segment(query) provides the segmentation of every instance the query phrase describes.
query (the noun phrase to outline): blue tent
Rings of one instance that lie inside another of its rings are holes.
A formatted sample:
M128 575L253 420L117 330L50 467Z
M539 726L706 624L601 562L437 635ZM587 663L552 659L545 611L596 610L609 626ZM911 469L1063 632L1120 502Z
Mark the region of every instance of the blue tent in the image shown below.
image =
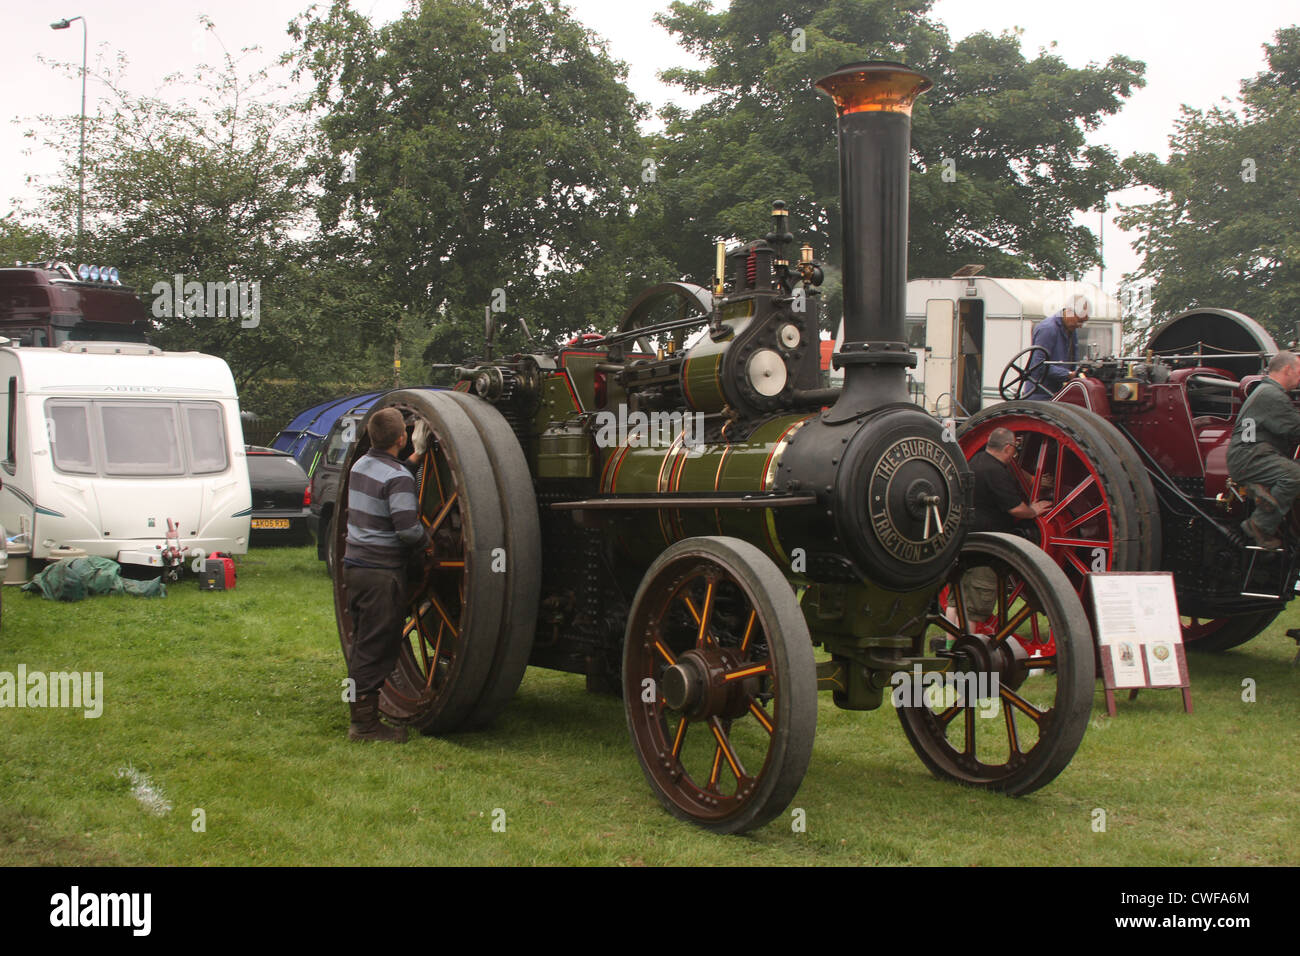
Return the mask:
M272 448L291 453L310 477L319 458L319 454L330 431L339 418L349 414L364 414L383 392L373 392L353 395L319 404L299 412L276 436L271 443Z

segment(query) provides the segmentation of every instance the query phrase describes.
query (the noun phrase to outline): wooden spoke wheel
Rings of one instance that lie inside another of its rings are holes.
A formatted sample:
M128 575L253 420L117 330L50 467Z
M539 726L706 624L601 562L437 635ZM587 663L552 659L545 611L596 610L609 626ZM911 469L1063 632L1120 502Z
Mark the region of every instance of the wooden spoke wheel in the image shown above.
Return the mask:
M1195 617L1185 617L1181 619L1184 644L1191 650L1214 653L1234 648L1252 639L1264 631L1278 617L1282 609L1278 608L1229 617L1206 619Z
M791 587L772 561L751 544L730 537L704 537L682 540L665 551L647 571L632 605L624 650L623 691L631 738L650 786L670 813L717 833L738 833L764 825L784 810L799 787L810 760L817 715L817 684L810 634Z
M1027 501L1049 500L1053 507L1031 522L1040 547L1064 570L1074 590L1082 596L1087 574L1092 571L1127 571L1152 570L1159 566L1160 515L1145 469L1133 466L1137 456L1130 447L1123 453L1116 446L1124 441L1109 423L1078 407L1046 402L1015 402L995 406L972 417L959 432L959 443L969 459L984 448L993 429L1004 426L1017 435L1018 447L1013 470Z
M1092 703L1095 669L1092 636L1082 605L1060 569L1041 550L1010 534L972 533L947 581L953 607L939 609L930 616L928 633L940 633L952 638L950 678L929 687L895 686L894 701L906 735L923 762L938 777L1013 795L1028 793L1051 782L1071 760L1085 732Z
M1031 346L1014 355L1002 371L999 382L999 392L1004 401L1011 401L1023 398L1033 398L1050 399L1054 393L1041 383L1041 376L1046 370L1045 366L1050 357L1048 352L1043 346Z
M380 709L386 716L436 734L462 728L482 696L496 655L502 626L504 577L492 569L494 555L508 554L501 498L488 450L468 413L448 393L430 390L390 392L373 406L370 415L387 406L401 409L410 430L423 419L433 438L419 465L416 483L419 514L433 541L433 560L422 573L414 572L408 579L409 603L396 667L381 690ZM336 554L345 557L351 467L370 449L369 437L363 427L342 475L335 518ZM356 626L350 604L343 560L335 568L335 610L345 659L350 659ZM402 456L412 454L409 444Z

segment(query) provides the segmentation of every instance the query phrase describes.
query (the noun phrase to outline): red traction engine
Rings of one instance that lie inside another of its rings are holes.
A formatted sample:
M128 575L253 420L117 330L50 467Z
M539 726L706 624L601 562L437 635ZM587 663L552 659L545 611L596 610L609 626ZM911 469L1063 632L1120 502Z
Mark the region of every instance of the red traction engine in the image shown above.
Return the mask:
M1155 329L1140 356L1079 363L1079 374L1048 401L1026 399L1047 354L1033 346L1015 357L1003 372L1000 387L1005 402L979 412L963 424L958 437L968 459L984 447L993 428L1005 426L1017 435L1019 475L1028 500L1048 499L1053 508L1032 522L1040 546L1062 567L1081 593L1090 571L1170 571L1174 576L1185 641L1191 649L1221 651L1246 642L1269 626L1295 592L1297 569L1294 547L1274 553L1248 547L1238 527L1251 506L1229 482L1225 455L1239 410L1278 348L1270 334L1253 319L1232 310L1201 308L1176 316ZM1300 527L1292 513L1291 539Z

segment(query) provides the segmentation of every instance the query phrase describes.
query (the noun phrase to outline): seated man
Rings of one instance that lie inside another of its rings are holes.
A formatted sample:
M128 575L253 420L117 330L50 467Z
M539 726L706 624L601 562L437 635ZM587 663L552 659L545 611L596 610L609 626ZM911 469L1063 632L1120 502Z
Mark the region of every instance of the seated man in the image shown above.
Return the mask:
M1277 533L1300 490L1300 464L1291 458L1291 449L1300 439L1300 414L1287 393L1300 385L1300 355L1282 350L1268 364L1268 376L1253 390L1240 409L1227 452L1229 475L1232 480L1247 487L1256 502L1254 513L1240 525L1251 542L1261 547L1276 549L1283 543Z
M1015 533L1017 521L1036 518L1051 508L1051 501L1039 500L1031 504L1025 500L1021 487L1011 469L1016 453L1014 434L1008 428L998 427L990 433L986 446L970 460L975 479L973 531L993 531Z
M1027 378L1021 398L1049 401L1062 386L1079 374L1074 366L1060 363L1074 363L1078 361L1078 341L1077 330L1087 321L1090 310L1089 300L1084 295L1074 295L1068 305L1039 324L1033 331L1032 345L1042 347L1047 353L1045 363Z

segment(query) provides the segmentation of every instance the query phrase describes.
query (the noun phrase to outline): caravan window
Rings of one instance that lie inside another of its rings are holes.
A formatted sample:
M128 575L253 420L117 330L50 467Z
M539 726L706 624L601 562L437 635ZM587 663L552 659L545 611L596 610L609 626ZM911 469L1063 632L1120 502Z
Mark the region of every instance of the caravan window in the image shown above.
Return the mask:
M46 405L47 421L53 459L56 469L65 472L79 474L93 474L97 471L93 456L90 435L88 409L85 403L58 403L50 401Z
M185 473L181 458L180 438L175 406L168 404L139 403L131 404L104 403L100 405L105 455L105 472L110 475L177 475Z
M192 473L203 474L222 472L227 466L226 436L221 407L214 403L184 404Z

